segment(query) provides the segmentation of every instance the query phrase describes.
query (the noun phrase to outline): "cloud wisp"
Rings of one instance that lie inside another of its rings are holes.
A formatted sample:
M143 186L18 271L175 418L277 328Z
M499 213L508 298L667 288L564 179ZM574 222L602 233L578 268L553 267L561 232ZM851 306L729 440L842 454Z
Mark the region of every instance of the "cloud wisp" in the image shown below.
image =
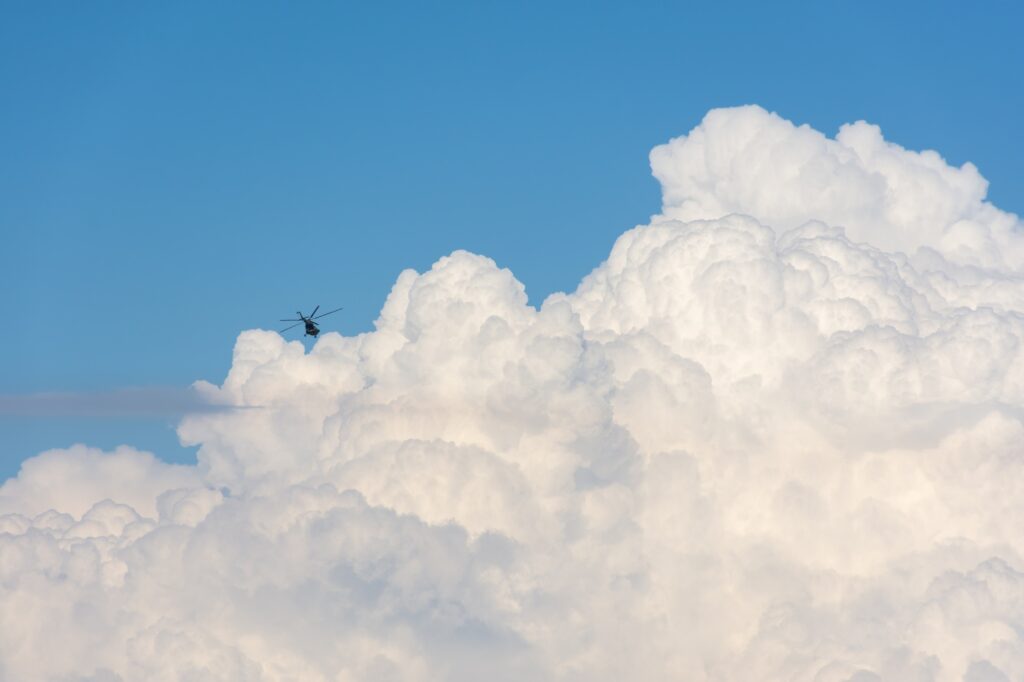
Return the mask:
M0 673L12 679L67 680L779 680L818 682L1009 680L1024 677L1024 448L1024 236L1020 219L985 202L984 178L971 166L951 168L936 153L902 150L864 122L844 127L834 139L754 107L710 111L700 127L652 151L652 166L663 187L663 213L620 236L607 258L572 292L555 294L534 309L513 274L484 257L460 251L398 277L372 332L353 337L324 333L310 352L273 332L252 330L239 335L230 372L221 386L200 382L195 389L209 403L264 408L190 413L178 428L184 443L199 446L197 467L170 466L127 447L109 454L82 447L40 454L0 488Z
M104 417L108 418L153 417L181 418L188 414L238 409L232 406L212 403L193 388L165 387L130 387L118 389L87 391L57 391L16 394L0 394L0 416L35 417Z

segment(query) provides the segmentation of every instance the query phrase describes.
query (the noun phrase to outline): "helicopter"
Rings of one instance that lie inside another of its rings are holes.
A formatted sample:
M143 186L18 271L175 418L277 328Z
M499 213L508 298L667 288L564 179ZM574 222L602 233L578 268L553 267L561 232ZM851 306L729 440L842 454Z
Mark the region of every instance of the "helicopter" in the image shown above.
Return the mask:
M294 319L283 319L279 321L295 322L296 323L280 331L282 333L300 325L305 324L305 336L311 336L316 338L320 332L320 330L315 320L344 309L340 308L316 315L320 305L317 305L309 316L305 316L299 311L297 311L298 318Z

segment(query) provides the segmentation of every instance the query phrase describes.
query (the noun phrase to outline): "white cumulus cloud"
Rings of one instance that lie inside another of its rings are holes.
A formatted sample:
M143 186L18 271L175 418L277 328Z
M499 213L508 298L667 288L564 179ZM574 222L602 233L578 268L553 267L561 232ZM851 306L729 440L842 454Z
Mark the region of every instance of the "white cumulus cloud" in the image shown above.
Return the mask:
M1020 219L985 202L986 183L973 166L949 167L937 153L903 150L865 122L844 126L834 140L753 106L711 111L697 129L652 151L652 167L664 190L663 214L625 234L575 292L555 294L533 309L516 277L487 258L461 251L399 276L372 332L353 337L324 333L310 352L271 331L245 331L237 340L232 368L221 385L198 384L206 403L254 408L201 412L185 418L178 431L185 443L199 445L198 467L170 466L132 449L51 451L29 460L0 492L0 679L73 681L196 680L794 680L812 682L1012 680L1024 677L1024 240Z

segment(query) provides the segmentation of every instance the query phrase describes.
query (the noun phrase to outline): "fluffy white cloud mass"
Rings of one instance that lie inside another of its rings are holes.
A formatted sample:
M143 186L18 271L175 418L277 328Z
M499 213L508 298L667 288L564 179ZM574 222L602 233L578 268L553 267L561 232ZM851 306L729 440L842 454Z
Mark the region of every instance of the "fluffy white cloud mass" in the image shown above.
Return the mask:
M39 455L0 491L0 679L72 681L638 680L985 681L1024 679L1024 238L1020 219L985 202L986 183L973 166L950 167L934 152L915 153L885 141L874 125L849 124L833 139L753 107L712 111L693 132L652 151L652 166L664 189L663 214L625 234L574 293L553 295L535 310L513 274L484 257L457 251L424 272L401 273L372 332L353 337L324 333L311 352L271 331L246 331L237 340L232 368L222 386L200 385L211 401L254 408L193 414L179 426L183 441L200 445L197 467L173 467L127 448L107 455L82 448Z

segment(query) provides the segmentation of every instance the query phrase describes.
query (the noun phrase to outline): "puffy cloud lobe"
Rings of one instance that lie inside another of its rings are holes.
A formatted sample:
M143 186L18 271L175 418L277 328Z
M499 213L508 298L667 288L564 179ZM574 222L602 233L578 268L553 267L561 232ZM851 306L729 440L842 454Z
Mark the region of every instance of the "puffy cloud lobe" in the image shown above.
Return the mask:
M80 517L98 502L109 499L125 504L148 516L155 514L157 497L169 489L199 487L203 481L193 467L165 464L151 454L123 446L110 453L104 453L98 449L77 445L66 450L53 450L45 452L24 462L18 476L0 485L0 513L20 513L34 516L49 510Z
M844 128L835 140L750 107L712 112L692 133L655 150L651 162L666 191L664 215L621 236L605 261L570 294L556 294L534 310L512 274L480 256L457 251L425 273L401 273L372 332L353 337L325 333L310 352L272 332L244 331L223 385L199 384L206 401L252 408L190 415L178 429L183 440L200 446L197 468L172 467L129 449L107 454L81 448L41 454L0 492L0 678L86 680L786 679L815 681L1016 679L1024 675L1023 503L1024 305L1017 219L984 202L985 183L972 167L948 168L936 154L903 151L864 123Z
M651 166L663 189L663 218L683 220L718 218L731 213L745 213L780 231L796 228L813 219L845 228L852 239L885 249L912 252L920 248L933 249L958 262L989 268L1024 266L1024 248L1018 236L1022 221L984 201L988 184L970 162L959 168L950 167L935 151L913 152L884 140L879 128L862 121L844 126L834 140L806 126L799 126L755 106L713 110L695 130L651 151Z

